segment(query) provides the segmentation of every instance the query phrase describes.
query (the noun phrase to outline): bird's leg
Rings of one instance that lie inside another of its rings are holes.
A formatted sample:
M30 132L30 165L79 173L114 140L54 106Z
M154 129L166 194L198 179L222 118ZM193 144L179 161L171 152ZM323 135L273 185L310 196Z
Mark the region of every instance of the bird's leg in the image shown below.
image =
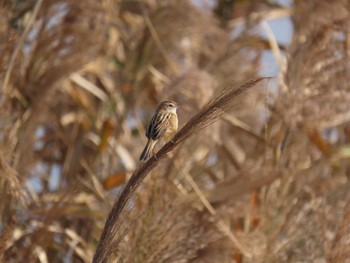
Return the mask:
M154 150L155 146L152 150L152 153L155 159L158 160L157 156L156 155L155 148Z

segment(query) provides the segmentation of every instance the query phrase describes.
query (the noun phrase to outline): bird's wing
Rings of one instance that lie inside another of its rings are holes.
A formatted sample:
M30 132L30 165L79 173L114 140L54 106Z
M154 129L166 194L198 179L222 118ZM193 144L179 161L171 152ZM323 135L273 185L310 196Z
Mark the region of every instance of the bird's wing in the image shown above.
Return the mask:
M155 113L152 117L152 118L148 127L146 131L146 136L149 140L150 139L152 138L151 133L152 135L152 131L154 124L156 116L156 115Z
M172 113L167 113L163 112L153 117L150 125L151 126L150 138L152 138L154 140L158 139L164 135L169 128L169 120L172 116Z

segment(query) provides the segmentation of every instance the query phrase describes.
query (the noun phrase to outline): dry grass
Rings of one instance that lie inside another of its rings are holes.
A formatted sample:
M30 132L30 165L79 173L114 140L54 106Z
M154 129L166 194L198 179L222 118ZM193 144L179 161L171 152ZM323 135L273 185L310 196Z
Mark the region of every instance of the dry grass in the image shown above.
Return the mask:
M71 0L0 1L0 148L0 262L92 262L211 262L347 262L349 255L349 162L350 140L349 41L350 9L346 0L328 1L309 1L295 0L291 8L285 8L271 1L216 1L214 6L206 6L206 0L198 8L189 1L155 1ZM172 99L182 106L179 111L180 129L173 141L163 146L156 157L141 166L137 160L146 140L144 129L157 103L166 98ZM266 22L268 18L289 16L294 26L291 45L287 46L280 44ZM271 51L280 67L275 80L259 82L264 51ZM266 39L256 34L258 27L268 33Z

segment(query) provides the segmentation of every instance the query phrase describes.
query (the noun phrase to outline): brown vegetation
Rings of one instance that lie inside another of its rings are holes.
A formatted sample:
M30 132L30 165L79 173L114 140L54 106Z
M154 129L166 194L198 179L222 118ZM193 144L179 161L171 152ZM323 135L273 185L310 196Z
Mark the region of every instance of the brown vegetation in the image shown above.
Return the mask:
M206 1L186 1L42 0L18 1L0 1L0 198L0 262L87 262L202 262L346 262L350 256L349 241L350 203L349 186L350 164L350 88L349 53L350 7L346 0L295 0L291 8L282 6L274 1L213 1L213 7ZM175 138L143 165L137 162L146 141L145 127L158 102L164 99L173 99L181 106L179 113L180 129ZM287 46L277 42L266 21L278 17L290 17L294 28L291 44ZM263 53L271 50L279 72L269 81L262 81ZM267 32L267 39L257 34L258 29Z

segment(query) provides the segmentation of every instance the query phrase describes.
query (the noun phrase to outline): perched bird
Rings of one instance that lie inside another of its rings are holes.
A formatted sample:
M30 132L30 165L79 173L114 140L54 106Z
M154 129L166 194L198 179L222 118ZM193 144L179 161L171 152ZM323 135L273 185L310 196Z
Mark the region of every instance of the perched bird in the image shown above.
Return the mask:
M178 120L176 111L179 106L173 101L162 101L158 106L153 116L146 132L146 137L149 139L140 157L140 161L146 161L154 154L153 150L158 141L168 142L177 130L178 126Z

